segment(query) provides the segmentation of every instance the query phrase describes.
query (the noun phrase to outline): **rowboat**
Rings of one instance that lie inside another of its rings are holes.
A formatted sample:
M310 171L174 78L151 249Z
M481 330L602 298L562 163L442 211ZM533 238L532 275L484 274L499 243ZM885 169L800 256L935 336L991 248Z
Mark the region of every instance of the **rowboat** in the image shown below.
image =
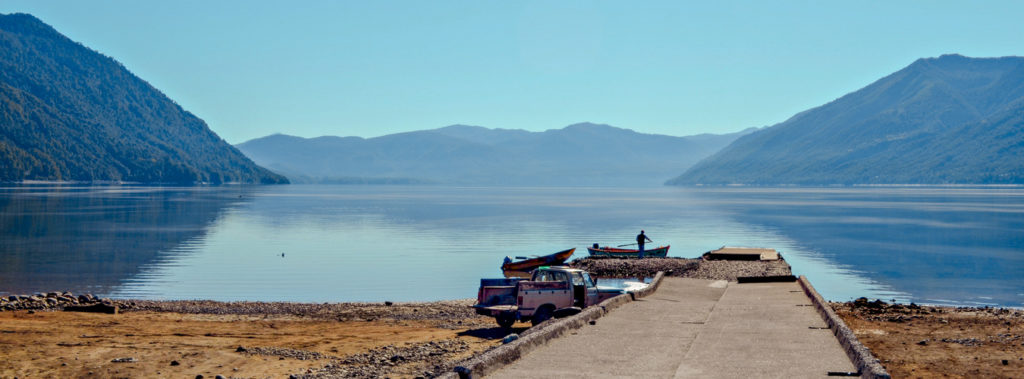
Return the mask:
M595 247L588 247L588 250L591 256L600 257L631 258L639 258L639 250L635 249L627 249L608 247L597 247L595 243ZM670 246L669 245L648 249L645 248L643 256L645 258L651 257L660 258L666 257Z
M525 259L513 262L508 256L500 268L507 274L514 271L516 274L523 273L527 274L538 267L543 266L550 266L561 265L573 255L575 247L552 254L530 258L520 257Z

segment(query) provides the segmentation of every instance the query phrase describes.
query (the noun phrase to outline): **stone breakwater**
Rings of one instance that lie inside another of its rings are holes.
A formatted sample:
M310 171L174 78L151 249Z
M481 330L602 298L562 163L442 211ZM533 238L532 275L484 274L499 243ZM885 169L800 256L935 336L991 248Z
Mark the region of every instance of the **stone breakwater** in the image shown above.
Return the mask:
M702 279L737 281L737 277L760 277L792 275L791 268L784 260L770 261L731 261L677 258L660 258L624 259L597 257L589 257L575 260L569 263L570 266L586 270L596 277L630 278L645 277L652 277L661 270L666 276Z
M85 306L101 304L113 307L114 306L122 307L129 306L131 302L121 302L104 298L100 298L92 294L87 294L75 295L70 292L51 292L47 293L39 293L32 295L11 295L0 297L0 310L4 311L27 310L62 310L68 307Z

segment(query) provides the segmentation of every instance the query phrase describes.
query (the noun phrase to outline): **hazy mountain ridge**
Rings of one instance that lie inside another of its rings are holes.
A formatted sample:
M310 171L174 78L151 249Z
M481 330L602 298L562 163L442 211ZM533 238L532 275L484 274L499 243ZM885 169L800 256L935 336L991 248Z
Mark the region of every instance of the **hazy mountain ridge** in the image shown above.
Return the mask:
M0 15L0 181L45 180L83 181L120 181L150 183L284 183L286 179L256 165L209 129L206 124L144 81L131 73L116 61L69 39L41 21L27 14Z
M784 122L740 138L718 153L695 165L668 184L685 185L705 184L712 185L741 184L754 185L915 184L1024 184L1022 153L1024 137L1020 114L1024 108L1024 57L970 58L957 55L945 55L938 58L920 59L903 69L825 105L802 112Z
M256 162L284 174L296 182L332 182L355 183L366 182L435 183L475 185L618 185L627 184L656 185L724 146L747 131L725 135L703 135L692 137L677 137L637 133L631 130L590 123L581 123L558 129L536 132L462 125L454 125L437 129L394 134L366 139L355 137L321 137L308 139L277 134L244 142L236 146Z

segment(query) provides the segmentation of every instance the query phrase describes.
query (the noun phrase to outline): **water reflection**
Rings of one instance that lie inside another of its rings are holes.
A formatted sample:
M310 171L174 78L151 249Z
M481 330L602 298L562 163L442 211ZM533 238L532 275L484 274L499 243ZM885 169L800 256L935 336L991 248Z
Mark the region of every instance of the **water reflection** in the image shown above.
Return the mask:
M165 298L205 298L231 300L352 301L406 301L473 297L480 277L501 277L500 264L505 256L547 254L562 247L629 243L641 227L656 241L673 244L672 255L694 257L727 243L777 247L789 253L786 258L808 271L826 273L821 281L828 293L830 282L845 284L834 293L842 295L894 296L891 290L796 248L794 243L771 230L734 221L713 204L704 204L690 192L664 188L646 189L305 186L263 187L253 194L255 200L225 213L202 241L201 254L180 255L175 261L156 264L115 290L114 296Z
M208 228L226 208L237 205L244 190L227 191L195 188L29 186L0 188L0 293L32 293L42 291L69 290L76 292L107 293L125 280L139 274L141 267L166 259L165 253L204 236Z
M911 188L829 189L725 189L696 191L701 201L713 204L738 221L770 230L798 243L802 250L810 251L859 275L903 292L902 300L936 304L1021 306L1024 302L1024 283L1020 279L1024 274L1024 194L1021 189Z
M414 186L358 186L292 185L242 188L66 188L8 189L1 192L3 239L0 252L0 291L87 290L112 296L181 299L321 301L411 301L474 297L480 277L502 277L500 266L505 256L545 255L562 248L630 243L641 228L657 243L672 244L671 256L694 257L723 245L771 247L781 251L797 275L807 275L827 299L844 300L862 296L923 302L994 303L1019 306L1024 292L1021 275L1024 190L869 189L497 188ZM586 249L578 249L575 257L586 256Z

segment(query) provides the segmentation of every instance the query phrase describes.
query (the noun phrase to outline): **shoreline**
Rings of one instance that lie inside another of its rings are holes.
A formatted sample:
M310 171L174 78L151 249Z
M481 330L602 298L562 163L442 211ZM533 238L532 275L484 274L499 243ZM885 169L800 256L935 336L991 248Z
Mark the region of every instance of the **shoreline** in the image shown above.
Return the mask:
M861 343L867 346L889 373L894 377L1018 377L1024 370L1024 311L1012 308L934 306L913 304L892 304L879 300L870 301L864 297L850 302L829 302L829 304L851 329Z
M94 296L52 292L38 296L13 296L25 307L13 306L8 295L0 301L0 377L75 377L194 376L263 377L270 375L308 378L329 377L391 377L398 378L435 377L451 371L459 363L500 346L508 331L499 329L492 318L476 315L471 308L474 298L419 302L369 302L315 303L246 301L101 299ZM890 372L898 376L942 375L967 376L1007 376L1024 368L1024 311L1011 308L979 308L907 305L862 300L828 303ZM640 260L584 258L569 263L604 277L643 277L655 270L672 276L736 282L738 277L792 275L786 261L710 261L701 259L655 258ZM71 312L68 308L99 305L115 308L117 313ZM510 332L521 334L530 330L529 324L518 323ZM937 357L947 357L954 365L932 362Z

